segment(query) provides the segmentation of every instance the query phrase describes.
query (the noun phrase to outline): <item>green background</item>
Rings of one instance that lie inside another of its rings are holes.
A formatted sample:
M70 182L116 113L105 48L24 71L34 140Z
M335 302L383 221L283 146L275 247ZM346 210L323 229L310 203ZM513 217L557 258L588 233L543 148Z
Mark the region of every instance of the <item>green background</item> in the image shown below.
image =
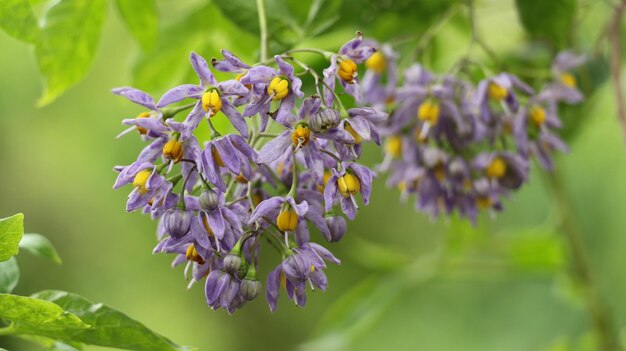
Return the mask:
M132 134L116 141L113 137L122 130L121 119L134 116L141 110L109 92L111 88L138 82L138 87L159 94L171 80L181 81L172 71L189 73L187 57L190 48L214 57L223 46L251 61L258 50L257 36L238 31L215 9L199 23L185 23L176 50L158 47L151 55L141 54L111 5L105 23L95 61L85 80L47 107L34 107L42 89L32 49L0 31L0 218L24 211L26 231L44 234L55 244L65 263L60 267L24 252L18 258L23 275L16 293L26 295L42 289L59 289L75 292L123 311L180 344L197 346L201 350L329 350L555 350L586 349L589 324L584 305L566 277L567 249L549 224L553 206L541 172L535 167L528 185L506 203L506 211L495 218L483 215L476 230L455 220L431 220L413 210L412 202L401 205L397 191L385 188L383 175L376 182L370 207L364 207L339 244L326 244L342 261L342 266L327 269L330 286L326 293L310 293L307 308L301 309L282 298L277 312L272 315L262 297L230 316L223 311L213 312L205 305L202 284L188 291L180 269L170 269L171 256L151 254L156 241L154 222L138 213L127 214L124 209L128 189L113 191L114 165L131 163L143 144ZM574 115L578 130L570 140L571 154L557 156L559 172L575 208L598 284L619 326L626 322L626 279L624 275L626 172L624 145L615 114L612 88L607 80ZM357 13L364 18L349 18L351 2L344 3L336 30L316 41L330 49L351 38L356 29L382 39L424 31L441 12L435 1L402 2L402 6L368 13L369 2ZM527 38L516 13L513 1L481 1L476 14L481 34L499 54L520 53ZM468 35L462 19L441 30L424 59L428 66L444 70L464 51ZM589 50L607 12L595 4L581 21L577 40L582 50ZM199 2L160 1L163 27L193 10ZM162 55L171 55L170 62L145 68L144 76L133 79L132 62L163 61ZM0 338L0 345L12 351L36 350L35 346L10 338ZM377 148L366 149L365 162L372 166L382 159ZM185 26L202 26L206 31L192 39L185 37ZM272 255L262 263L264 272L279 262Z

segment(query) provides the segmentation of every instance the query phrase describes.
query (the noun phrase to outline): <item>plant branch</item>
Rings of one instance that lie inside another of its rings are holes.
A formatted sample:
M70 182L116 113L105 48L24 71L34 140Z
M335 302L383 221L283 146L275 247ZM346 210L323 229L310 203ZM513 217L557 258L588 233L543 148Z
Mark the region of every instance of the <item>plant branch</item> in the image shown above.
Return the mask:
M563 181L555 171L545 177L552 192L553 198L558 211L561 231L566 238L571 256L570 260L571 268L570 273L573 279L580 285L590 319L599 341L598 350L607 351L621 350L619 339L611 314L596 285L593 276L581 229L581 225L577 222L573 207L567 196Z
M261 61L266 61L268 54L268 37L267 22L264 5L264 0L256 0L257 10L258 10L260 33L260 51Z
M612 19L607 28L607 36L610 47L610 67L612 79L614 87L618 120L620 124L625 142L626 142L626 105L624 101L624 92L622 83L621 68L621 31L622 19L624 12L626 9L626 0L622 0L618 5L614 7L614 11Z

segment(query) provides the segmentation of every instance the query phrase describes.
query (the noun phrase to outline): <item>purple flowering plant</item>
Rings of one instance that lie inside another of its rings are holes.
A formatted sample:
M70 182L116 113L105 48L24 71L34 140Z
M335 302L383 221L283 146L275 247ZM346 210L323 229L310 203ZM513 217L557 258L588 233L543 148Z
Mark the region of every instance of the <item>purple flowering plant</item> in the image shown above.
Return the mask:
M585 62L585 56L567 52L559 53L551 68L552 76L536 90L512 73L483 70L481 79L464 75L469 63L461 59L449 73L435 74L416 62L403 68L392 45L366 39L359 32L335 52L311 48L294 49L269 57L263 42L259 62L247 63L226 49L221 50L222 57L209 60L192 51L189 60L198 82L172 87L157 100L135 88L117 88L112 91L143 108L137 117L122 121L130 127L119 136L134 131L148 144L131 165L114 167L119 174L113 188L132 185L126 206L127 211L142 211L158 221L156 253L175 254L174 266L182 265L190 287L199 282L205 285L206 302L212 309L224 309L231 313L262 294L263 285L270 309L275 312L281 291L298 306L306 305L306 290L327 290L326 262L341 263L326 246L340 240L348 230L346 219L355 220L360 205L368 205L376 172L359 162L364 142L384 146L385 158L376 171L388 174L387 185L399 188L403 199L414 194L416 209L432 217L458 213L475 224L480 211L494 212L503 210L503 201L528 181L530 165L535 158L544 169L553 170L553 152L569 150L557 133L562 124L558 115L559 103L579 103L583 96L576 86L574 70ZM321 73L296 57L301 54L319 55L327 64ZM273 264L262 259L261 242L267 242L282 258ZM212 121L219 114L225 115L231 127L227 132L219 132ZM211 132L207 140L199 139L197 129L205 123ZM264 280L259 274L261 264L275 267ZM215 72L227 77L219 82Z

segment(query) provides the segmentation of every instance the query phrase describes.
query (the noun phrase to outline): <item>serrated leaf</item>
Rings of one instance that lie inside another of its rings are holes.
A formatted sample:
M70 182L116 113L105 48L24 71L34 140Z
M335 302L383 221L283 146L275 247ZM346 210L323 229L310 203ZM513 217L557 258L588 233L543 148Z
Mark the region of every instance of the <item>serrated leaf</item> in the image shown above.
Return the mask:
M11 322L17 333L30 334L46 336L53 338L63 337L68 338L82 330L86 330L90 326L82 322L80 318L73 314L63 310L61 307L54 303L35 298L6 294L0 294L0 318L5 320Z
M44 258L48 259L57 264L62 264L62 261L58 253L50 241L45 237L39 234L24 234L19 244L19 248L26 250L35 255Z
M130 350L141 351L166 351L189 350L189 348L177 345L170 340L149 329L144 325L119 311L100 303L94 303L76 294L60 291L46 290L33 295L33 297L51 302L70 313L77 316L92 327L71 334L71 340L93 345L113 347Z
M8 260L11 257L17 254L19 250L18 244L22 237L24 229L23 224L23 214L19 213L9 217L0 219L0 262Z
M93 61L98 44L101 30L105 15L107 4L106 0L61 0L49 9L44 16L44 23L41 36L36 45L35 53L39 68L45 80L45 89L38 103L39 107L49 104L71 87L78 83L88 71Z
M559 49L565 47L568 42L574 20L577 4L577 0L552 0L548 1L542 0L515 0L520 20L524 28L531 38L547 41L555 48Z
M147 51L153 48L158 34L158 14L156 0L116 0L116 5L121 17L132 34L145 51Z
M14 257L12 257L8 260L0 263L0 293L11 293L16 286L19 280L19 268L16 261Z
M33 43L37 40L39 33L39 29L36 18L32 11L31 6L28 0L2 0L0 3L0 28L4 29L8 34L20 40Z

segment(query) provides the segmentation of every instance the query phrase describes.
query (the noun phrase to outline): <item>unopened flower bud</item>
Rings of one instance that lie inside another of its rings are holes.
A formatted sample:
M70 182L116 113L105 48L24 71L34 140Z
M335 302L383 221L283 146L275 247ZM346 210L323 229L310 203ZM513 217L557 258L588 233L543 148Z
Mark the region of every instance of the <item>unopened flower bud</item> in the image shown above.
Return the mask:
M302 146L307 145L310 139L310 131L307 125L305 124L298 124L292 133L291 138L292 138L292 142L294 146Z
M331 242L336 242L341 240L347 229L347 225L345 219L341 216L329 216L325 218L325 219L329 229L331 236Z
M349 59L344 59L339 62L339 67L337 72L339 76L344 82L349 83L354 83L354 81L357 76L357 72L358 68L355 62Z
M322 133L334 128L339 124L340 120L340 116L339 112L333 109L324 109L311 116L310 121L309 128L316 133Z
M273 100L282 100L288 95L289 91L289 81L281 77L274 77L268 86L267 91L270 96L272 96Z
M233 275L236 275L241 267L242 263L242 260L239 254L236 254L230 253L224 257L223 264L223 270Z
M360 192L360 182L358 178L354 175L350 173L346 173L346 174L338 178L337 183L339 190L340 194L344 197L348 197L357 193Z
M190 212L181 209L175 208L177 209L171 209L166 212L163 217L163 223L165 230L171 237L176 238L181 238L189 232L191 223L192 216Z
M239 292L244 299L250 301L256 298L261 290L261 284L258 280L242 279Z
M205 111L209 112L211 116L216 115L220 110L221 112L222 104L221 98L219 94L216 90L212 90L205 93L202 97L202 106Z
M219 196L214 190L208 189L206 191L202 192L199 198L199 202L202 209L209 211L213 211L214 210L218 207L219 203Z
M292 208L287 208L280 211L276 219L276 223L279 230L284 232L289 231L293 232L296 228L298 223L298 216Z

